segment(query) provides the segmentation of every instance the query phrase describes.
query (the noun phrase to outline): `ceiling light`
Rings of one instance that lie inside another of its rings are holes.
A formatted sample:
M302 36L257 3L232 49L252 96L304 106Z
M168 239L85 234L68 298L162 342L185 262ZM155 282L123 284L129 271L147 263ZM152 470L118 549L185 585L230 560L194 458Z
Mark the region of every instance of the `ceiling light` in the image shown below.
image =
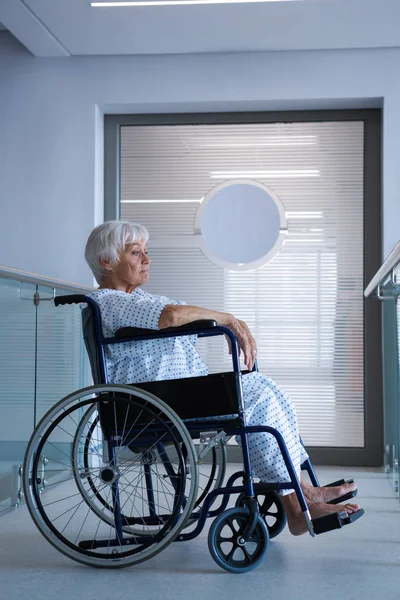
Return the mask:
M307 239L300 239L288 238L286 241L286 243L321 243L325 241L322 239L317 239L313 238Z
M212 179L248 178L283 178L306 177L319 177L320 173L318 169L305 169L303 170L286 170L240 171L214 171L209 174Z
M298 219L318 219L323 218L323 213L319 211L286 211L286 217L289 219L297 218Z
M318 235L315 233L310 230L305 230L307 231L288 231L288 235L291 236L305 236L309 237L313 235ZM319 230L320 233L318 234L319 236L322 230Z
M222 4L245 3L262 3L273 2L296 1L302 1L300 0L150 0L148 1L128 1L106 2L90 2L90 6L96 8L100 8L132 7L159 6L178 5Z
M275 146L295 146L316 145L316 136L312 135L299 135L297 136L244 136L240 137L228 136L224 138L200 138L190 139L189 142L192 147L216 148L237 147L252 147Z
M124 203L178 203L200 203L202 202L202 198L200 199L155 199L141 200L143 199L135 200L122 200L119 202Z

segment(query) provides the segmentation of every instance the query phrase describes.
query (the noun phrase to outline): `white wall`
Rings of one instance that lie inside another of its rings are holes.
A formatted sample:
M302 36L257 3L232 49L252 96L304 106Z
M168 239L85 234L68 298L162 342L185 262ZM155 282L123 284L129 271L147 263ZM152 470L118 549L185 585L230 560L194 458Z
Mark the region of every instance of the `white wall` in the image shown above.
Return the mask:
M101 218L102 196L102 112L172 112L248 110L369 106L370 100L384 98L384 255L400 238L400 109L400 49L335 51L252 53L243 54L122 57L76 57L56 59L35 59L5 32L0 35L0 264L90 285L92 279L83 259L83 248L88 232Z

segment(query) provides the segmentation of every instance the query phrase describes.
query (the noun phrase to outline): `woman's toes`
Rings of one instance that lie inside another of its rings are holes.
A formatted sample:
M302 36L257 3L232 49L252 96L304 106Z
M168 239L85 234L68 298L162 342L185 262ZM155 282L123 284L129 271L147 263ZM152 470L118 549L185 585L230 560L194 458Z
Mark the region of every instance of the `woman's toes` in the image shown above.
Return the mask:
M340 486L325 488L330 491L327 495L327 498L329 498L328 502L337 498L339 498L347 494L354 492L357 488L356 484L354 482L352 483L347 483Z
M347 512L348 514L352 514L360 509L360 506L357 504L351 503L348 503L344 504L339 504L334 506L335 510L334 512Z
M352 514L358 510L361 507L357 504L350 503L333 505L322 503L312 502L308 504L312 518L316 518L322 516L332 513L338 513L345 512L348 514Z
M357 486L355 482L351 482L353 483L346 483L341 486L342 491L342 495L352 492L354 492L357 488Z
M351 514L358 511L360 509L360 505L356 504L348 503L344 505L346 512L347 512Z

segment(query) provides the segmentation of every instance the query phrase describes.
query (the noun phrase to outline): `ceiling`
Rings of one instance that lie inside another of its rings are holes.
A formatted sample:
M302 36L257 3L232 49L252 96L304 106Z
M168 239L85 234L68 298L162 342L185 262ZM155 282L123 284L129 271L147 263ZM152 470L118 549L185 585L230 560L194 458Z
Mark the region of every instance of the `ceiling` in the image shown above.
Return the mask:
M72 55L118 55L295 50L400 47L400 0L301 0L258 3L140 7L126 8L92 8L87 0L1 0L0 5L0 21L33 55L61 57Z

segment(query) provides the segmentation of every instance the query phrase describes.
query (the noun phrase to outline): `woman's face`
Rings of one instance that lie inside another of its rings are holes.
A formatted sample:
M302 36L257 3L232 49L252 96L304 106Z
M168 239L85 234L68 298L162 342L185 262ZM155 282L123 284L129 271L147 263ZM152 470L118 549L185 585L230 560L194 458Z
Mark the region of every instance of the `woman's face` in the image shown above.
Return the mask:
M129 292L142 285L148 282L149 278L149 266L151 261L147 254L147 248L146 244L142 239L132 244L128 244L123 251L120 252L118 264L111 267L111 273L108 266L107 272L108 278L114 289L118 289L122 291Z

